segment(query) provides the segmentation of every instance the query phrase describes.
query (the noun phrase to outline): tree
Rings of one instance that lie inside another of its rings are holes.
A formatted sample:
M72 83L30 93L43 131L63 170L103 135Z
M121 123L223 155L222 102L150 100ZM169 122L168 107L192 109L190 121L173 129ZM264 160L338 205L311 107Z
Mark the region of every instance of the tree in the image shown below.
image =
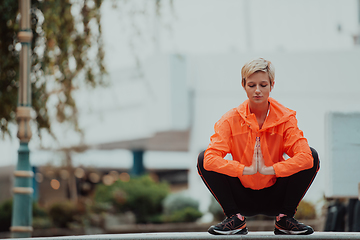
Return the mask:
M101 18L100 10L103 0L31 0L31 29L33 33L32 50L31 82L32 94L32 104L35 114L35 120L40 138L42 128L54 136L51 130L51 121L70 122L76 131L81 132L78 122L78 110L72 94L76 89L86 86L95 87L108 84L103 79L105 74L103 42L100 22ZM19 53L21 46L17 39L17 34L19 30L19 24L18 1L8 0L3 0L0 4L0 62L0 129L2 137L7 135L11 136L8 124L16 120L15 115L18 91L19 67ZM142 38L141 29L137 23L139 16L143 16L142 21L146 21L150 17L149 10L149 0L142 1L112 0L113 7L119 9L119 14L130 19L131 36L128 43L137 67L141 73L141 61L136 49L140 43L135 38ZM164 0L153 0L156 17L160 18ZM49 103L49 99L55 100L56 104L55 110ZM173 0L167 0L173 14ZM165 26L169 30L169 25Z
M36 113L35 122L37 126L39 135L41 135L41 129L45 129L51 134L48 100L51 96L55 96L57 100L56 109L56 119L60 122L68 121L73 125L75 130L80 131L77 122L77 108L71 92L84 83L89 86L94 87L100 84L104 84L103 76L106 72L103 62L104 56L102 38L101 39L100 9L103 0L31 0L31 29L33 33L32 48L31 84L32 92L32 106ZM4 0L0 4L0 56L0 127L3 137L10 134L8 124L15 121L15 113L17 102L19 71L19 52L21 45L16 38L19 30L19 24L18 1Z

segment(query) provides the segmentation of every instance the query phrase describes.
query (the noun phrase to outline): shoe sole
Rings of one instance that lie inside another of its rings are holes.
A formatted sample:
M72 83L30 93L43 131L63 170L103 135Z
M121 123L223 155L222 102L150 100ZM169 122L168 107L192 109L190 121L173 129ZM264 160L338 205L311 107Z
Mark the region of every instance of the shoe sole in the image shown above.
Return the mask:
M280 229L275 228L274 233L276 235L309 235L313 233L314 232L313 229L308 229L301 231L295 231Z
M244 235L248 234L248 229L246 227L242 229L238 229L229 231L224 231L216 230L212 227L210 227L208 231L210 234L217 235Z

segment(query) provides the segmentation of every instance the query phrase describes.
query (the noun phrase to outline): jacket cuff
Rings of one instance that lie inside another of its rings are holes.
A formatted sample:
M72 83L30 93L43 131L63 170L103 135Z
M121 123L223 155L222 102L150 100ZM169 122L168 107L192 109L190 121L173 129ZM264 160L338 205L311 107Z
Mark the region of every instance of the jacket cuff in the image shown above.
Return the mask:
M239 164L239 170L238 177L239 177L243 175L243 171L245 166L244 164Z
M282 177L278 174L280 173L279 167L277 163L276 163L272 165L274 166L273 167L275 172L275 176L278 177Z

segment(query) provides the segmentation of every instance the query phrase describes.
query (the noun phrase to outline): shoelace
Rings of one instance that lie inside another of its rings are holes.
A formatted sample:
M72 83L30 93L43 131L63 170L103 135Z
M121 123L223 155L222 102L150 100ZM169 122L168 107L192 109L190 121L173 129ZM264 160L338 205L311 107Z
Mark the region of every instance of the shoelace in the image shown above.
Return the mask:
M244 221L245 218L239 213L232 215L229 217L225 217L227 218L223 220L220 224L221 225L227 224L230 220L231 221L234 216L236 216L239 220Z

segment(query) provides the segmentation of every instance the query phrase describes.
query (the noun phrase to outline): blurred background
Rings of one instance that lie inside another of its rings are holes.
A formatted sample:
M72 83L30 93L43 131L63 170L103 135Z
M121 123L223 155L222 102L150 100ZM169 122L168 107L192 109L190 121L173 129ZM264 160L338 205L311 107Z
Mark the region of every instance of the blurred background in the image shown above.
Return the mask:
M196 166L197 155L207 147L215 123L224 113L242 103L247 97L240 84L240 69L247 62L259 56L271 61L275 67L275 88L270 95L287 107L296 110L300 128L311 145L320 155L321 169L298 210L297 217L320 231L360 231L359 174L360 160L360 107L358 94L360 87L360 0L312 0L296 1L274 0L102 0L38 1L32 0L31 5L31 25L33 32L30 80L32 91L32 138L30 142L30 162L34 172L33 185L33 236L168 231L206 231L212 222L222 221L223 215L221 209L205 187L197 173ZM19 53L22 47L16 36L19 26L18 6L6 0L1 3L1 63L0 124L2 136L0 143L0 185L1 193L0 220L3 232L8 232L11 215L13 172L17 163L19 144L15 117L19 72ZM263 216L250 218L249 230L273 230L273 220Z

